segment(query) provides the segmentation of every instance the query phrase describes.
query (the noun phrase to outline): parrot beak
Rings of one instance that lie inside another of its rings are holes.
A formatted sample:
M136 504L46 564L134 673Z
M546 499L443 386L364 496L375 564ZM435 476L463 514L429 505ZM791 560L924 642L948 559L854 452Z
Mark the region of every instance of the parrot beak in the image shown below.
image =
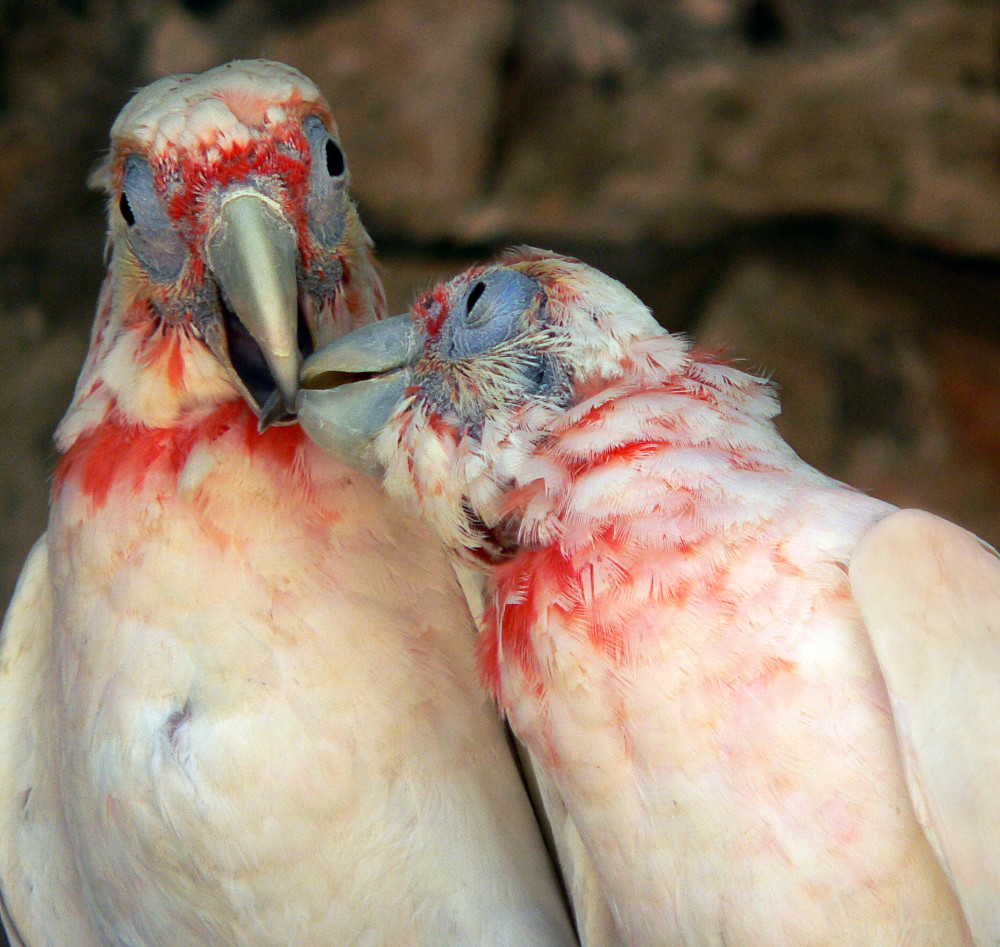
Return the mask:
M297 340L299 314L297 276L298 242L295 230L275 202L259 194L244 191L225 198L207 242L206 259L221 289L224 306L233 313L259 348L277 391L261 404L260 385L252 382L237 364L237 353L223 326L215 326L205 335L210 347L230 371L247 400L262 414L268 407L272 422L293 408L297 394L300 357ZM267 375L260 365L253 382L260 382L259 374ZM253 344L247 340L237 347L241 352ZM270 388L270 378L264 384Z
M411 316L405 314L365 326L337 340L309 357L303 364L296 416L307 435L323 449L353 466L372 472L377 467L367 455L366 449L392 416L414 378L408 364L422 349Z

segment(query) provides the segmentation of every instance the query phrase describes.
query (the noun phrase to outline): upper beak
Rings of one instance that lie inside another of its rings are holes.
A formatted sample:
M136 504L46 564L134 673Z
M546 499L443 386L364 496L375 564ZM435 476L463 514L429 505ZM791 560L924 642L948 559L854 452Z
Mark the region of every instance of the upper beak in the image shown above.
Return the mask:
M368 469L374 467L365 450L389 420L403 398L413 376L408 364L420 350L420 343L409 313L365 326L335 341L306 359L301 370L301 388L297 402L297 418L309 437L324 449L353 465Z
M297 344L298 300L297 274L298 244L295 228L285 217L276 203L260 194L242 191L225 199L207 242L207 260L228 304L259 346L269 369L289 411L293 410L297 393L300 357Z

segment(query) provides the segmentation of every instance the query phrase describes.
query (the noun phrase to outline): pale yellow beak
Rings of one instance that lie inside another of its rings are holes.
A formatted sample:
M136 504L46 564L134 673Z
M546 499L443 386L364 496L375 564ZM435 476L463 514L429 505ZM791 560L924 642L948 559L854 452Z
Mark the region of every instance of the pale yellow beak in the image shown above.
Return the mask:
M230 307L259 346L288 411L293 411L297 393L300 357L297 344L298 306L297 266L298 242L294 227L285 217L277 204L264 196L251 192L240 192L225 199L207 243L207 261Z

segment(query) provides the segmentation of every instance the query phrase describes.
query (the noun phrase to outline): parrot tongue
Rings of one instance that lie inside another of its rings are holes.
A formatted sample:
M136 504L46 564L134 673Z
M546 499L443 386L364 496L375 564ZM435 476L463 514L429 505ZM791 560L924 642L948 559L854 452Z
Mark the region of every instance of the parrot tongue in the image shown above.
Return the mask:
M300 374L300 389L296 404L298 420L309 437L330 453L361 469L370 470L378 466L368 456L367 448L389 420L404 397L413 377L408 363L421 348L410 314L405 314L365 326L335 341L306 359Z

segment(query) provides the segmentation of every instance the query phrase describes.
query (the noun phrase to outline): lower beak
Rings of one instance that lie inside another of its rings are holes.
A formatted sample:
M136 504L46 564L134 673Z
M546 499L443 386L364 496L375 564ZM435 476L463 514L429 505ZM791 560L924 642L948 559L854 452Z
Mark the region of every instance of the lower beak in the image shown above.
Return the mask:
M285 217L276 203L257 193L240 192L224 200L216 223L208 238L206 251L207 261L220 287L226 302L258 345L288 411L292 411L297 396L300 358L297 342L298 310L297 260L298 242L294 227ZM260 408L246 390L241 380L236 378L238 385L255 408ZM231 374L237 375L230 362Z
M366 450L398 408L414 376L408 365L419 349L411 317L407 314L371 324L338 339L303 362L296 415L307 435L326 451L356 467L372 471L377 465Z

